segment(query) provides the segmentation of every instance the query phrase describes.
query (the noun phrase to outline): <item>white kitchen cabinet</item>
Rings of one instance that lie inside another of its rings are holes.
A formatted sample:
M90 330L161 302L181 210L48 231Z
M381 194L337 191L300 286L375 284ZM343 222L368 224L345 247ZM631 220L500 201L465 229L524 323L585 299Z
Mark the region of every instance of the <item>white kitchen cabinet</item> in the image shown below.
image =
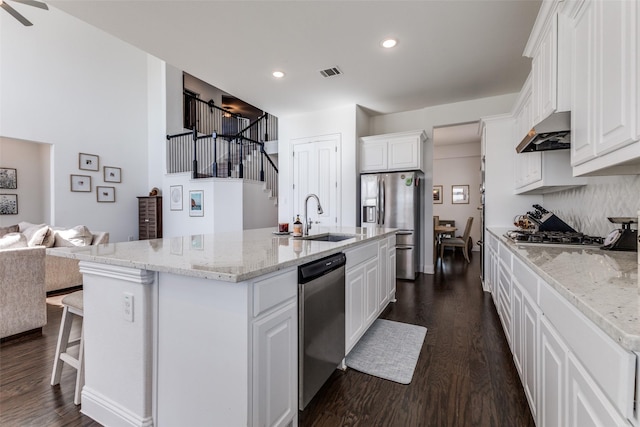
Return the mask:
M522 382L524 383L523 369L522 366L524 357L523 352L522 325L523 298L522 290L518 284L514 280L512 289L511 308L512 349L512 352L515 365Z
M392 237L393 244L391 244L389 251L387 267L387 302L396 302L396 258L395 237Z
M378 249L378 259L380 260L379 269L378 292L378 309L382 310L389 301L389 261L388 263L390 252L389 243L387 239L385 239L380 241Z
M365 275L365 293L366 297L365 314L365 325L370 325L375 319L379 311L379 301L380 297L379 286L380 279L379 274L378 263L379 259L376 257L367 262L364 267Z
M558 34L557 15L554 14L551 18L541 37L541 39L533 55L532 62L532 104L533 120L534 124L539 123L555 111L557 106L557 84L558 50Z
M538 408L537 424L541 427L554 427L567 425L566 420L566 410L567 406L565 377L567 364L566 357L569 351L546 318L542 317L540 321L540 346L539 359L540 381L539 385L540 397Z
M637 1L618 1L584 0L572 15L573 27L573 39L572 60L574 76L572 90L572 162L574 175L639 173L640 143L638 139L638 105L637 93L634 89L637 83L638 50L638 26Z
M360 265L350 269L346 272L345 279L345 289L346 293L345 298L346 303L345 306L346 312L345 323L346 331L345 338L346 340L345 347L347 354L364 333L365 329L365 314L366 282L364 265Z
M254 371L253 382L253 426L288 426L297 415L297 378L298 360L297 356L298 348L298 330L297 326L298 312L295 298L274 311L254 321L253 326L253 367Z
M376 172L410 170L418 170L423 171L423 145L426 140L426 134L423 130L362 137L360 140L360 172Z

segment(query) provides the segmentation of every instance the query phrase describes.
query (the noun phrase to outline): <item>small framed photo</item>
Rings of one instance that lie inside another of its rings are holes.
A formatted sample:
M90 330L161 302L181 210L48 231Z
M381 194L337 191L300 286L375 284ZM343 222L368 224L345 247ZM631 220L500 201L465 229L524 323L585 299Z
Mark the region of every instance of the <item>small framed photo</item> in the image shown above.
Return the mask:
M71 185L70 187L72 192L91 192L91 177L83 175L70 175L70 181Z
M14 168L0 168L0 189L17 189L17 170Z
M97 186L96 189L97 198L97 202L115 202L115 187Z
M174 186L170 186L170 211L183 211L183 189L182 185L176 185Z
M442 204L443 202L443 186L441 185L434 185L433 188L433 192L432 196L433 204Z
M200 217L204 216L203 207L203 190L196 190L194 191L190 191L189 215L193 217Z
M83 153L79 153L79 169L84 170L95 171L99 171L99 156L95 155Z
M452 188L452 204L469 204L469 185L453 185Z
M121 168L116 167L104 166L103 170L104 174L104 182L109 182L120 183L121 181Z
M191 248L197 250L203 250L203 240L204 236L202 235L192 235L191 238Z
M11 215L18 214L18 196L15 194L0 194L0 215Z

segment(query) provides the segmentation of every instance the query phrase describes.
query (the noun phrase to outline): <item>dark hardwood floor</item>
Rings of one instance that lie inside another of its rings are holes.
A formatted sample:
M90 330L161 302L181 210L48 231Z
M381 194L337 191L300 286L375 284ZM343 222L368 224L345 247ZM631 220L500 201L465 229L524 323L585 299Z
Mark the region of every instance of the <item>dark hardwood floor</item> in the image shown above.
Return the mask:
M496 311L490 295L482 292L480 278L480 255L474 252L471 264L467 264L459 250L455 255L450 250L444 256L444 268L438 263L435 275L420 275L415 282L397 281L397 303L389 305L381 318L425 326L428 330L411 384L404 385L367 375L348 368L347 372L335 371L325 385L300 415L300 427L367 426L403 427L412 426L497 426L514 427L535 425Z
M420 275L416 282L398 281L397 301L383 312L382 318L425 326L428 330L411 385L403 385L364 374L354 370L336 371L300 416L300 426L390 426L439 426L535 426L490 295L482 293L479 277L479 256L476 252L470 265L466 264L459 250L455 257L451 253L445 254L444 269L438 265L436 275ZM49 386L52 363L62 309L55 305L48 305L48 321L41 336L29 336L0 344L0 427L43 426L100 426L91 419L81 414L78 406L73 405L74 371L65 366L60 386Z

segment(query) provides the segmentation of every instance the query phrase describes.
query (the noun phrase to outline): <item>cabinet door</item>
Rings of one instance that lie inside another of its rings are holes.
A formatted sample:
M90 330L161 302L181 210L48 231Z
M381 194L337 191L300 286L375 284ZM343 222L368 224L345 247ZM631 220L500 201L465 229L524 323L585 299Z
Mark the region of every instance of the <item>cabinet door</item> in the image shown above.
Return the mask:
M603 154L631 143L635 137L635 112L636 106L633 90L636 78L634 58L634 51L637 40L635 29L635 8L638 2L632 1L601 1L595 3L596 20L596 35L598 52L596 59L598 66L595 71L597 76L598 97L596 107L600 119L596 121L597 139L596 154Z
M370 172L383 171L387 170L388 161L387 160L387 140L380 140L378 141L369 141L361 143L361 155L360 168L362 172Z
M387 270L387 287L388 299L391 303L396 301L395 293L396 295L396 250L395 246L392 246L389 251L388 263Z
M381 312L389 301L389 267L388 263L389 249L388 241L385 239L380 241L378 253L379 266L378 295L378 312Z
M365 290L365 272L364 265L360 265L347 272L345 277L346 305L346 341L345 346L347 354L363 333L365 326L364 321L365 317L364 314Z
M532 62L532 74L533 78L532 82L533 96L533 121L536 125L556 110L557 102L557 71L558 67L557 56L557 48L558 32L557 19L554 17L551 25L546 32L537 51L534 55Z
M594 130L595 114L594 110L596 102L595 71L596 66L595 55L596 51L595 40L595 28L594 3L590 0L586 0L573 23L572 66L573 73L572 86L572 121L571 164L575 166L595 157Z
M366 288L365 293L366 298L365 305L365 327L368 327L375 319L377 317L379 304L378 303L379 298L378 294L379 288L379 278L378 259L374 258L365 264L365 284Z
M616 411L614 407L609 402L606 396L602 393L586 371L574 357L570 352L567 357L568 401L568 427L629 427L628 421Z
M518 283L514 279L511 300L511 309L512 351L515 364L522 381L524 384L524 380L522 368L523 358L524 360L523 351L522 314L522 302L523 296L522 291Z
M533 418L536 419L538 398L537 394L538 384L537 378L538 364L538 336L539 310L527 295L526 292L523 292L522 305L521 331L522 335L521 346L522 344L522 380L525 392L529 403Z
M420 154L419 137L413 136L391 138L388 143L388 170L399 170L418 169L420 164L419 154Z
M298 315L295 300L293 300L276 311L254 322L253 329L253 365L254 369L253 382L253 426L288 426L297 414L297 372L298 368L297 357L298 348L297 331L297 323Z
M567 405L565 376L566 372L566 360L567 348L548 321L542 316L540 320L540 361L539 365L540 371L539 393L540 397L538 408L538 426L543 427L554 427L566 425L566 409Z

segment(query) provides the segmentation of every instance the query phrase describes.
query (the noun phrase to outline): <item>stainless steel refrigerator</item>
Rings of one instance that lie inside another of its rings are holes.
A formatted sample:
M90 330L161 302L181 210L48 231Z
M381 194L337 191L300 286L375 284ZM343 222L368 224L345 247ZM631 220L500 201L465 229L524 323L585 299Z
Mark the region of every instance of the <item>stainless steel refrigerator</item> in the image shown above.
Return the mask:
M395 173L361 174L361 221L362 227L375 227L396 228L400 229L396 236L396 277L402 279L415 280L417 274L420 248L420 223L419 219L420 199L420 186L421 176L415 172L393 172Z

